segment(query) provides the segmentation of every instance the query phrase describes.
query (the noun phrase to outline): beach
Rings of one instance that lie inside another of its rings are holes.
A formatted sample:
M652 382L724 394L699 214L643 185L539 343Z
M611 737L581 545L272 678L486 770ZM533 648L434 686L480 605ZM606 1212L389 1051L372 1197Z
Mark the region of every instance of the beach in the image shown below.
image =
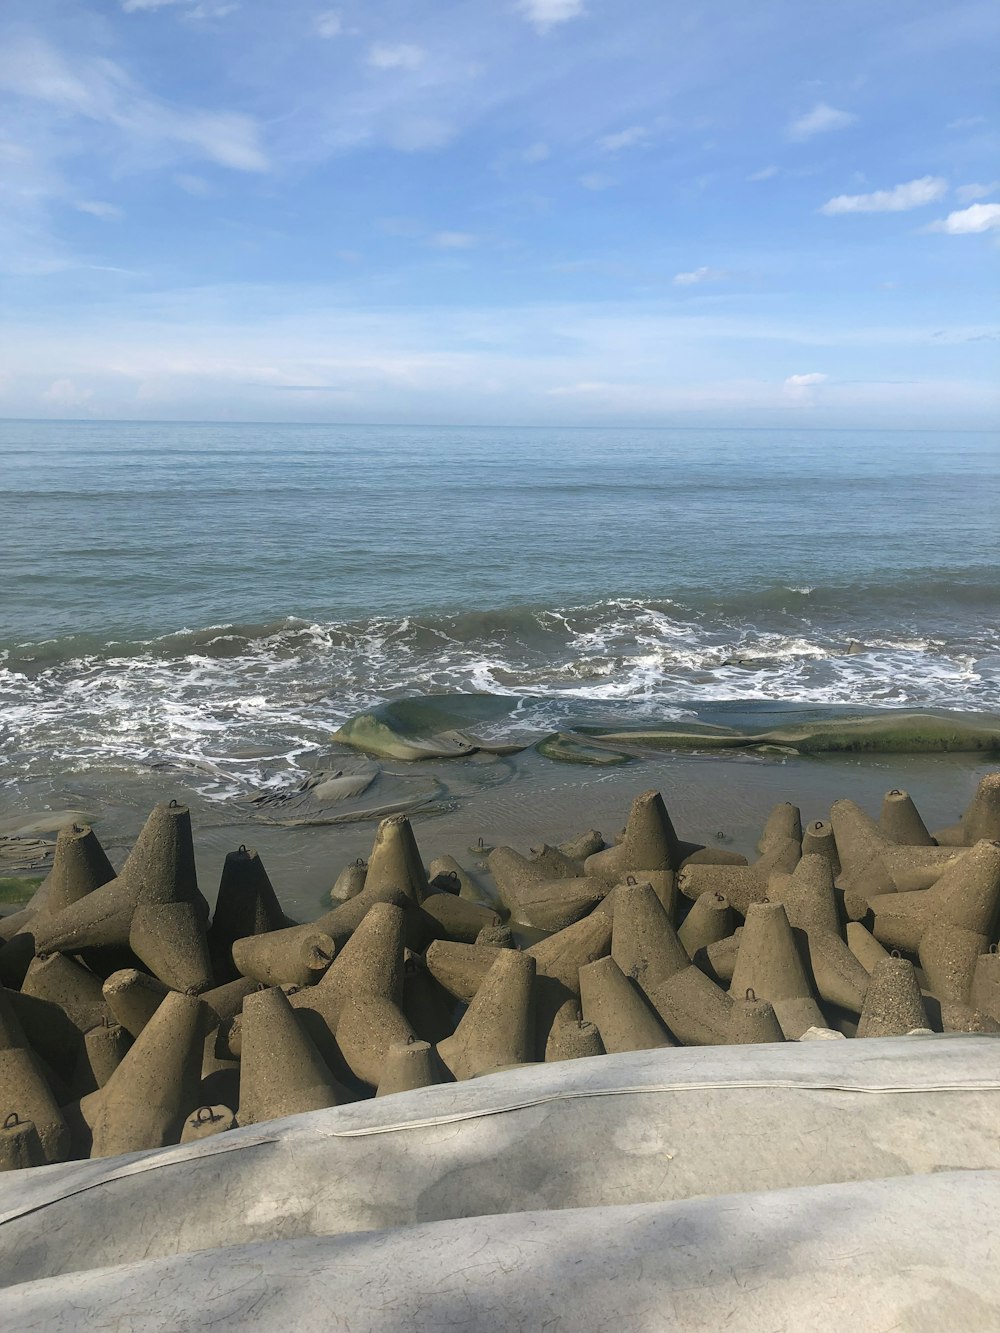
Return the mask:
M910 755L794 757L767 758L649 754L625 766L602 770L554 763L529 750L518 755L388 765L399 793L410 783L432 793L431 809L413 809L411 819L425 862L447 854L471 871L485 864L477 845L511 845L523 853L543 843L555 844L595 828L610 842L623 826L632 799L643 789L661 790L680 837L753 857L761 829L773 805L787 800L801 807L803 822L826 817L834 800L849 797L877 817L884 793L899 786L909 791L930 829L953 825L967 805L981 776L999 766L995 757L968 755ZM114 865L120 866L154 803L175 798L191 806L200 886L212 902L226 855L243 844L258 850L286 910L300 921L313 920L329 909L328 892L343 867L371 852L376 820L283 825L245 805L221 807L175 776L152 773L29 786L0 812L0 835L54 840L54 825L67 819L92 823ZM46 872L51 853L37 866L11 860L8 872L36 878ZM345 748L330 758L360 769L359 757Z

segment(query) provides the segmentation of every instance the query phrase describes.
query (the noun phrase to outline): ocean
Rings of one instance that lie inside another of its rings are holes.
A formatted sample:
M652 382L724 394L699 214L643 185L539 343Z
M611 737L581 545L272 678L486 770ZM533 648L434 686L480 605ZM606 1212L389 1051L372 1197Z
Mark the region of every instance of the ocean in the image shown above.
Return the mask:
M508 428L5 421L0 427L0 791L38 780L174 766L201 775L203 795L219 800L292 785L323 761L334 729L373 703L428 693L485 693L508 697L512 714L539 730L684 718L706 700L775 701L993 711L1000 709L1000 452L995 434L947 432Z

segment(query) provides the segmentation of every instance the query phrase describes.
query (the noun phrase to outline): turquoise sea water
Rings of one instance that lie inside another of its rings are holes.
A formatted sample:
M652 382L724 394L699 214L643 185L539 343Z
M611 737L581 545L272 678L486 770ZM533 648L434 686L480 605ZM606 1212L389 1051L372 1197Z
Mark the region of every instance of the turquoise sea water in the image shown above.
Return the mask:
M530 698L547 724L679 716L692 701L731 699L944 706L987 711L1000 707L1000 454L997 437L979 433L431 428L0 421L0 780L60 765L139 765L182 757L241 763L260 780L294 775L344 718L376 701L428 691L482 691Z

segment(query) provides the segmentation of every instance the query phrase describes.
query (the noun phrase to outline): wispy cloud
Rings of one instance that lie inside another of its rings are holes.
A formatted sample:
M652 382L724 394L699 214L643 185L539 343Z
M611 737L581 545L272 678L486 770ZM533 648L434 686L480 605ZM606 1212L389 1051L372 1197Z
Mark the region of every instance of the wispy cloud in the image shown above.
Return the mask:
M614 178L603 173L594 172L582 174L579 178L579 184L586 189L595 192L599 192L613 187L616 183Z
M119 221L123 216L122 210L110 203L104 201L90 200L82 200L75 203L74 207L79 211L105 221Z
M957 118L947 123L946 128L950 130L959 130L979 127L987 123L987 118L982 114Z
M730 275L729 271L724 269L702 266L694 270L677 273L672 280L674 284L680 286L692 286L706 282L721 281L727 279Z
M541 142L537 142L530 145L526 148L522 154L522 160L527 163L532 164L546 160L550 157L551 152L547 144Z
M952 212L947 217L932 224L930 229L952 235L979 234L994 230L1000 229L1000 203L983 204L979 203L962 210Z
M927 176L894 186L890 189L880 190L865 194L836 196L827 201L819 210L822 214L833 215L857 213L896 212L907 211L939 200L947 193L948 183L943 177Z
M780 168L776 165L772 164L750 174L745 178L750 182L759 182L771 179L779 174Z
M418 45L406 43L394 44L376 43L370 48L366 63L375 68L385 70L397 69L414 70L421 66L426 58L426 52Z
M966 203L985 198L990 195L1000 190L1000 181L995 181L988 183L970 183L956 188L955 193L959 200Z
M825 373L815 372L794 374L786 378L784 382L786 388L793 389L799 389L813 387L826 382L829 377Z
M183 7L186 17L198 19L222 18L236 11L241 7L237 0L121 0L121 7L125 13L135 12L152 11L168 7Z
M474 248L478 243L478 237L473 234L465 232L444 230L433 233L430 239L430 243L437 248L449 250L466 250Z
M581 16L585 11L583 0L518 0L518 9L531 24L542 34L558 25Z
M846 128L856 123L858 118L855 114L835 108L826 103L820 102L809 112L795 119L787 126L786 133L789 138L796 141L804 141L816 135Z
M641 125L634 125L620 131L604 135L597 140L597 146L600 151L607 153L615 153L627 148L638 146L648 141L652 135L648 127Z
M240 113L211 111L175 106L147 94L138 87L122 67L105 58L76 58L70 63L55 48L35 37L10 43L0 54L0 90L49 105L64 114L110 125L132 140L169 144L175 149L186 149L232 169L260 173L270 166L261 144L257 124L250 116Z
M333 38L343 33L343 20L341 14L335 10L327 10L316 15L314 22L315 30L320 37L327 39Z

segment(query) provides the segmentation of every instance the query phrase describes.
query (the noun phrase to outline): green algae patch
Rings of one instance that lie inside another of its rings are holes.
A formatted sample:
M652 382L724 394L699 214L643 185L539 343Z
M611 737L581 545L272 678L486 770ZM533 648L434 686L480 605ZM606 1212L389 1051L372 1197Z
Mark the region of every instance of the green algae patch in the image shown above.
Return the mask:
M559 732L545 738L534 747L540 755L555 761L603 767L623 765L632 761L634 756L625 752L570 733Z
M941 710L902 711L898 710L824 710L825 716L817 716L820 710L802 708L802 719L762 730L721 726L699 722L655 728L608 730L586 729L589 735L607 744L629 744L648 749L671 750L707 750L776 747L803 755L847 753L876 754L976 753L1000 751L1000 719L986 715L951 714Z
M39 886L43 882L42 878L33 878L14 876L10 877L0 877L0 903L6 904L21 905L29 901Z

